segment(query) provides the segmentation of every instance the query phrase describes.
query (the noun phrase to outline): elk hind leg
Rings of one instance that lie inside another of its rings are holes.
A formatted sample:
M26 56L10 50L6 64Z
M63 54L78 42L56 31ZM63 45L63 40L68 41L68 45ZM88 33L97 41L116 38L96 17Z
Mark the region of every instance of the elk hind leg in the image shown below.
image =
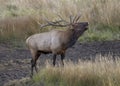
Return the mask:
M37 61L41 53L39 52L38 51L35 58L35 71L38 72L38 70L36 64L37 66Z
M37 72L36 62L40 55L41 54L36 51L32 50L31 51L32 56L31 65L31 76L33 76L33 69L35 66L35 71Z

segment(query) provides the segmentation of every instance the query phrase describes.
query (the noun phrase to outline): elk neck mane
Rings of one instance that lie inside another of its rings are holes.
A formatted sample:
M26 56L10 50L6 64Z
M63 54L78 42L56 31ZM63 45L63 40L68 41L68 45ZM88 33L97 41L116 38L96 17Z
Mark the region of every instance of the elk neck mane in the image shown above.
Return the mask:
M77 38L78 33L75 33L77 32L73 29L69 29L67 30L66 31L67 36L68 34L68 39L70 39L66 42L68 42L66 46L66 48L72 47L75 43L77 41L78 37Z

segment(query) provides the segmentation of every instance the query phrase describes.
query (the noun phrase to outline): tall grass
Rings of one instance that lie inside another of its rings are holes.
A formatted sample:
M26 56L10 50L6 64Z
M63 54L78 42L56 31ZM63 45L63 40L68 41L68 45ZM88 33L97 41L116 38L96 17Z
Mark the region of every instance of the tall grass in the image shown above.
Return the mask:
M6 17L4 13L5 13L6 10L11 11L17 15L27 15L35 14L42 17L44 16L53 19L55 18L56 14L59 14L63 16L64 17L69 17L71 15L75 15L79 13L82 15L82 20L86 20L91 22L94 23L99 23L113 25L120 25L119 21L120 19L120 15L119 17L120 12L119 8L120 2L119 0L83 0L58 0L54 1L50 0L11 0L7 1L1 0L1 3L5 5L6 6L1 5L5 8L6 8L5 10L1 11L1 17ZM18 11L18 14L17 13Z
M46 18L53 21L56 20L58 20L58 16L56 15L61 15L65 20L69 21L69 17L70 15L74 15L81 14L81 18L80 21L88 21L90 25L90 29L89 30L85 35L85 36L81 38L81 40L85 40L87 39L88 41L95 40L99 41L100 40L111 40L115 39L119 40L120 38L120 15L119 17L120 11L120 1L118 0L54 0L56 1L50 0L0 0L0 39L1 41L6 40L10 40L11 38L24 41L24 39L30 35L37 32L41 32L41 30L39 30L39 24L42 24L46 22L44 21ZM27 19L25 17L26 15ZM28 17L31 16L31 18Z
M98 55L97 54L96 59L94 62L90 61L81 61L80 59L78 63L74 63L70 61L65 61L65 63L64 67L59 66L55 67L51 66L51 65L47 60L45 67L41 68L39 72L35 75L34 75L33 79L29 79L27 78L19 80L12 81L6 84L5 86L119 86L120 84L120 61L119 57L114 57L117 59L113 61L111 56L102 57L104 56Z
M26 35L31 35L33 33L38 32L36 31L40 29L37 28L37 24L35 20L28 16L23 16L25 17L21 17L9 18L1 19L0 22L0 27L1 25L0 31L1 29L1 34L0 34L3 38L4 37L8 38L7 37L9 38L9 36L11 40L13 36L14 39L15 35L17 37L18 35L18 38L22 38L28 36Z
M118 60L115 62L111 59L106 59L102 57L101 59L96 59L96 61L95 62L87 61L84 62L80 60L78 63L79 64L75 64L71 62L66 62L65 67L53 67L48 64L47 63L46 67L41 70L40 71L34 78L33 80L34 80L37 85L38 83L38 86L39 86L42 82L43 86L119 86L120 84L120 70L119 66L120 66L119 62L120 60ZM99 57L101 57L100 55Z

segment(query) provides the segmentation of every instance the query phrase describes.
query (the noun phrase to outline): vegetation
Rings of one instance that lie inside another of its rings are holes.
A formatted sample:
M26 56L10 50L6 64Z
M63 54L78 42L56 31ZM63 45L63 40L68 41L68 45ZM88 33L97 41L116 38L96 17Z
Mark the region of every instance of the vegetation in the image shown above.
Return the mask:
M50 27L42 29L40 29L40 25L46 23L45 20L46 19L53 21L59 19L58 15L61 15L65 20L69 21L69 16L72 15L74 16L78 14L81 14L81 20L79 21L88 21L90 25L89 29L79 40L84 42L89 41L97 41L116 40L120 40L120 0L53 0L4 0L0 0L0 43L11 43L16 46L19 47L24 46L25 39L32 34L41 32L48 31L55 28L55 29L59 29L55 27ZM120 60L118 59L114 62L113 60L109 59L96 59L95 62L88 61L84 61L84 62L80 60L77 64L75 64L71 62L64 62L66 63L65 67L53 67L46 63L46 67L42 68L38 74L34 76L33 80L25 79L24 80L19 82L18 80L12 85L8 85L11 86L63 86L119 86L120 82ZM63 30L65 28L59 28ZM100 57L99 55L98 58Z
M56 15L61 15L65 20L69 20L69 16L72 15L82 14L81 15L81 20L79 21L88 21L90 25L90 29L85 33L83 37L80 38L80 40L85 41L91 41L118 40L120 39L120 15L119 17L120 12L119 8L120 4L120 1L118 0L55 0L57 1L49 0L0 0L0 42L11 42L17 44L19 43L17 42L24 42L27 37L32 34L49 30L54 29L50 27L44 29L40 29L40 24L44 24L46 18L49 20L53 21L58 19L58 16Z
M84 61L79 61L78 64L74 64L71 62L66 62L66 66L64 67L57 67L55 68L48 65L39 72L39 74L38 74L34 77L34 81L37 83L39 83L43 82L45 86L119 86L120 82L120 73L119 64L120 66L119 61L120 61L119 59L116 63L112 60L108 59L102 59L99 55L98 57L100 58L95 60L97 61L93 62L89 61L83 62Z
M77 64L70 61L69 62L65 62L65 66L64 67L58 66L60 67L54 67L49 64L49 62L46 62L46 67L42 68L39 73L34 76L33 80L27 79L18 80L13 82L5 86L13 86L13 84L15 84L14 86L119 86L120 84L120 59L116 59L116 61L113 61L111 57L112 56L104 57L100 56L95 56L97 57L95 61L94 62L90 61L83 61L79 60L79 62Z

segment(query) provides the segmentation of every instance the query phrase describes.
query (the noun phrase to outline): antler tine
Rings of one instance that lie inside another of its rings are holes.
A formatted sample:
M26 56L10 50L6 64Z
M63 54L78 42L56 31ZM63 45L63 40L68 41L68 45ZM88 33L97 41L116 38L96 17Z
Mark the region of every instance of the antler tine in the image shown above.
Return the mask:
M77 14L74 18L72 23L75 23L75 21L77 17Z
M80 14L76 19L75 21L77 24L78 19L79 20L81 16Z
M41 25L40 28L43 28L50 25L46 24L45 25Z
M64 21L62 20L57 20L59 21L51 22L47 21L48 24L52 26L56 26L63 27L70 25L68 24L61 24L59 23Z
M41 28L48 26L52 26L65 27L69 25L70 24L61 24L59 23L64 21L62 20L60 20L53 22L46 20L47 24L43 25L41 25Z
M77 14L74 18L73 23L77 23L77 22L81 16L82 15L77 16Z
M57 16L64 22L69 23L67 21L63 19L60 15Z
M40 28L43 28L47 26L50 26L48 23L47 24L41 25ZM44 18L46 22L49 22L47 18L46 17Z
M72 16L70 15L69 19L70 17L70 24L72 24Z

